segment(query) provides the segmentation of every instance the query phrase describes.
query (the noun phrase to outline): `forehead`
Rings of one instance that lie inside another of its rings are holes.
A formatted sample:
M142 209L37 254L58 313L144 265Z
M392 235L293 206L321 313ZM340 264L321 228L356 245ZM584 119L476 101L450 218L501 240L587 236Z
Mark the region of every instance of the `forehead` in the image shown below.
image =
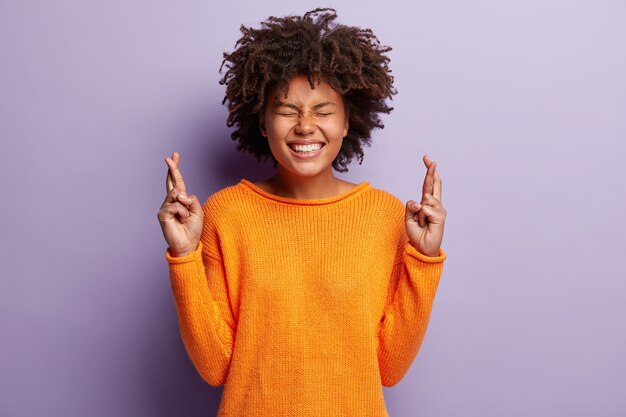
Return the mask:
M275 104L283 103L304 104L310 104L314 102L325 101L331 102L339 104L342 100L342 96L332 88L329 84L322 80L318 85L316 80L314 88L312 88L306 75L298 75L290 80L288 85L287 96L280 94L277 100L274 100Z

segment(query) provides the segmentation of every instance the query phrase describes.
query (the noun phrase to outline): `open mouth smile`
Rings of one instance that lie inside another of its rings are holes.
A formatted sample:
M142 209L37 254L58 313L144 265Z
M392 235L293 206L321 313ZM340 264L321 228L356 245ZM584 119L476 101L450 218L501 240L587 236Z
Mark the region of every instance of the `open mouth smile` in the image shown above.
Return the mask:
M291 150L298 158L303 159L309 159L313 158L317 156L321 153L322 149L325 145L321 143L308 144L306 145L296 144L288 144L288 146Z

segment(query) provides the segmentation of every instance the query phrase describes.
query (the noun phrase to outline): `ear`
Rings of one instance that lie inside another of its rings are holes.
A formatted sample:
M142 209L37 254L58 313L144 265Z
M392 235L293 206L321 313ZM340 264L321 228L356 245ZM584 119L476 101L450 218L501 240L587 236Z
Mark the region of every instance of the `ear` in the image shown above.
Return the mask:
M263 113L263 109L259 114L259 123L260 131L262 136L267 137L267 132L265 128L264 111Z
M344 119L344 126L343 137L346 137L348 133L349 127L349 112L347 108L345 108Z

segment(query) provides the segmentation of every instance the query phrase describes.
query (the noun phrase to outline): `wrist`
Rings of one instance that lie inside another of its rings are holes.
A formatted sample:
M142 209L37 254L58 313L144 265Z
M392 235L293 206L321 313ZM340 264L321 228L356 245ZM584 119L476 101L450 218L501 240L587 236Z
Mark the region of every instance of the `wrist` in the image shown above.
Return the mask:
M191 254L197 250L198 246L197 245L195 249L183 249L179 251L171 248L169 248L169 252L172 258L173 257L182 257L187 256Z
M432 257L438 257L440 252L439 249L438 247L434 252L421 250L419 247L419 245L412 243L414 242L409 241L409 243L416 251L425 256Z
M173 257L183 257L188 255L193 252L175 252L170 250L170 255Z

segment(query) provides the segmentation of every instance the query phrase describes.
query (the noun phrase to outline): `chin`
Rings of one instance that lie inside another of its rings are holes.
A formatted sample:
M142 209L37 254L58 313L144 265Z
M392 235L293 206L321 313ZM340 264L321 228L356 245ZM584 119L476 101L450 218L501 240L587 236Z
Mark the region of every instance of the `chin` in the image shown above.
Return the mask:
M288 169L288 171L292 174L300 177L309 178L315 177L325 172L327 170L323 169L312 169L308 170L298 169L293 169Z
M315 177L319 175L324 173L330 169L332 169L330 164L328 165L320 166L318 163L314 164L308 164L309 166L305 163L301 163L293 164L294 163L285 164L279 163L280 168L285 171L292 175L305 178L306 177Z

